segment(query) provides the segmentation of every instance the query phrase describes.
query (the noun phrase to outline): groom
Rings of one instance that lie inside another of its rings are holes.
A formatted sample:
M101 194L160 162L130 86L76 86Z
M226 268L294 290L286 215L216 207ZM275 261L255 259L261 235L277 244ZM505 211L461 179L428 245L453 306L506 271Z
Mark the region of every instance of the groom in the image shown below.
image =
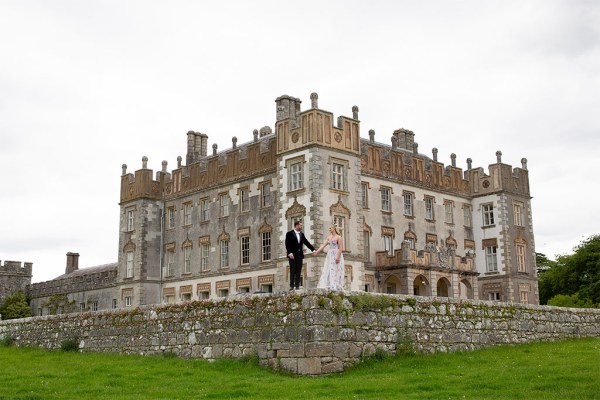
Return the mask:
M305 245L314 252L316 250L313 246L305 237L302 231L303 227L303 223L297 220L294 224L294 228L286 234L285 244L290 267L290 290L299 289L303 260L304 256L303 245Z

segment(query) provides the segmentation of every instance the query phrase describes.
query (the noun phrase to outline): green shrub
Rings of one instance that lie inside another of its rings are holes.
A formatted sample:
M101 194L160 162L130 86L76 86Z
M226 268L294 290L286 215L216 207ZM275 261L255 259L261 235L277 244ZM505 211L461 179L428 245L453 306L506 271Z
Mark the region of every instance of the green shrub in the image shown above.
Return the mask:
M77 337L70 337L62 340L60 345L60 349L65 352L77 352L79 349L79 341Z
M15 341L14 337L9 334L10 335L5 335L0 341L0 346L5 347L11 347L15 345Z

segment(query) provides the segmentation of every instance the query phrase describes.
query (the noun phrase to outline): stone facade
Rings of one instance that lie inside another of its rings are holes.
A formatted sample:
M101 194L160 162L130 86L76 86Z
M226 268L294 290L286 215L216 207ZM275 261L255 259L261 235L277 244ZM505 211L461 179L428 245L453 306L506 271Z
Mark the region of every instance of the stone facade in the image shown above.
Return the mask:
M137 308L36 317L0 322L0 340L9 334L19 346L37 346L56 350L64 339L77 337L81 351L138 354L152 354L172 352L182 357L210 359L258 354L261 364L302 375L316 375L342 371L379 349L389 353L402 351L439 352L471 350L495 345L558 340L567 338L600 337L600 309L576 309L470 300L378 294L367 294L360 292L337 294L315 289L304 294L254 295L234 299L208 300Z
M27 287L31 284L32 274L32 263L26 262L24 263L16 261L5 261L0 263L0 304L4 301L6 297L18 291L21 291L27 293Z
M142 157L142 168L131 173L122 165L118 262L108 273L111 278L96 295L110 300L99 303L100 308L126 307L224 297L257 292L281 292L289 287L288 261L285 256L284 236L296 220L303 220L306 236L316 247L324 241L329 224L337 224L345 241L345 290L471 299L479 299L538 304L538 293L527 162L524 158L517 169L503 163L500 151L487 171L468 162L466 171L457 167L454 153L448 166L438 160L438 151L434 148L430 157L419 152L413 131L397 128L386 143L375 141L375 131L369 131L369 139L360 137L359 107L352 107L352 116L335 118L332 113L319 108L317 93L312 93L310 109L301 110L301 99L285 95L276 99L276 126L254 130L252 140L238 145L238 138L233 136L231 148L218 152L216 143L208 154L208 134L188 131L186 157L178 157L176 167L169 172L166 160L155 174L148 166L148 158ZM49 313L44 305L51 295L65 294L70 302L86 303L87 290L63 289L75 282L68 273L54 281L32 285L35 311L36 315ZM302 283L305 289L316 288L324 257L306 257ZM81 270L79 279L95 281L97 273Z

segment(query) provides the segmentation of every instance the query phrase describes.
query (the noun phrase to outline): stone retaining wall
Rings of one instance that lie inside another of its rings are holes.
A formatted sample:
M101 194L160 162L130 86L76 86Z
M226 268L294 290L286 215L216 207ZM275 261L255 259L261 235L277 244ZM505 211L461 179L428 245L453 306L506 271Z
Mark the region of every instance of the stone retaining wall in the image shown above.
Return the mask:
M600 310L563 308L453 299L358 293L340 294L314 290L304 294L260 295L217 301L200 301L170 305L37 317L0 322L0 339L10 334L18 346L38 346L56 350L65 338L78 337L82 351L146 354L173 352L180 356L210 359L258 354L261 364L298 374L315 375L342 371L379 349L392 353L404 350L426 352L462 351L502 344L557 340L567 338L600 337Z

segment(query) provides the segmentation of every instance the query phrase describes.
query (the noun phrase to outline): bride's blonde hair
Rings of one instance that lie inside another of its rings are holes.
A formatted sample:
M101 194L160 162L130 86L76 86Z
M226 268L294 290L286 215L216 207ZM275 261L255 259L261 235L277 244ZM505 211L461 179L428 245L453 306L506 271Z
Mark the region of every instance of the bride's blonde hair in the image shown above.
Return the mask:
M335 233L338 235L340 234L338 230L338 229L337 225L333 224L331 224L330 227L334 228Z

